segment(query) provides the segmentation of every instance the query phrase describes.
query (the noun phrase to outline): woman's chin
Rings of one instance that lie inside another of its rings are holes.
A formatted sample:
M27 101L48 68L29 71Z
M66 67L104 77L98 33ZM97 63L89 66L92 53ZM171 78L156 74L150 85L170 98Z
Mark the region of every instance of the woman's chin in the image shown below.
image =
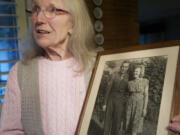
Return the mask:
M42 48L46 48L50 46L51 45L53 44L46 40L39 40L35 42L39 45L37 46L40 46Z

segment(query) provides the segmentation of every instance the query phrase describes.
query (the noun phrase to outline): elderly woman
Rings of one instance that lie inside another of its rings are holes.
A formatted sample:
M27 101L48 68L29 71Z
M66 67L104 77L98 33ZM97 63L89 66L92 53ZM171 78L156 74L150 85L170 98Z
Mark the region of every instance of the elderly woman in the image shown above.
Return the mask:
M137 65L134 70L133 75L134 79L133 80L128 82L128 87L130 96L129 97L127 102L126 115L126 131L128 135L136 135L143 132L143 124L144 118L146 114L147 110L148 96L149 82L147 79L143 78L144 72L144 66L142 65Z
M32 15L32 24L33 28L28 31L30 31L25 42L26 46L30 45L26 50L23 56L23 60L15 64L15 66L10 71L5 94L5 100L3 107L0 124L0 135L74 135L76 129L83 103L85 97L91 70L92 70L94 56L93 41L94 31L87 10L84 0L34 0L32 4L32 10L28 12Z

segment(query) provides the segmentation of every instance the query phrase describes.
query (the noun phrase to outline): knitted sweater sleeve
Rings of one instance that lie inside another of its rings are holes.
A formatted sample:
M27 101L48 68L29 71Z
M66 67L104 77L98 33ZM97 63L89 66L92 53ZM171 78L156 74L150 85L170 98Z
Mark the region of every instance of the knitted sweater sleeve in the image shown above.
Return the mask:
M0 135L25 135L25 133L24 133L21 121L21 102L20 91L17 80L17 64L14 65L16 66L13 66L9 74L8 78L8 82L7 82L5 94L4 101L1 114L0 125Z

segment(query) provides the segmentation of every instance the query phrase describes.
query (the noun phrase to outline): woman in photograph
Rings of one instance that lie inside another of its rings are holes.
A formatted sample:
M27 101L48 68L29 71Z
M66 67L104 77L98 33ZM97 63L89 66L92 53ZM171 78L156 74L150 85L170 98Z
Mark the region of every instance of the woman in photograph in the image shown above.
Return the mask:
M136 65L134 69L133 76L133 80L132 80L128 82L128 87L129 95L130 95L127 100L126 111L126 133L129 135L136 135L143 132L143 125L144 117L146 116L148 100L148 96L149 82L147 79L143 78L144 74L145 67L142 65Z
M22 47L25 47L25 52L23 56L23 60L14 65L9 74L0 123L0 135L74 135L75 133L82 107L86 93L86 91L91 73L94 63L95 52L93 39L94 37L94 31L84 0L33 0L32 5L32 10L28 11L32 19L32 30L31 27Z

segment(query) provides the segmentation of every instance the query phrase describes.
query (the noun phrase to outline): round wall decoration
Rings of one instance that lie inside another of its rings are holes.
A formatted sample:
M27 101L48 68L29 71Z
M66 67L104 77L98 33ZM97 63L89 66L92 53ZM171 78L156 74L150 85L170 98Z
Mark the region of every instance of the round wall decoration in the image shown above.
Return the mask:
M95 37L95 41L98 45L102 45L104 42L104 36L100 33L98 34L96 34Z
M97 6L101 6L103 2L103 0L93 0L93 3Z
M103 16L103 12L101 8L97 7L95 9L94 7L93 13L96 19L101 19Z
M95 22L94 26L96 31L98 32L102 32L103 30L103 25L102 21L98 20L96 21Z

